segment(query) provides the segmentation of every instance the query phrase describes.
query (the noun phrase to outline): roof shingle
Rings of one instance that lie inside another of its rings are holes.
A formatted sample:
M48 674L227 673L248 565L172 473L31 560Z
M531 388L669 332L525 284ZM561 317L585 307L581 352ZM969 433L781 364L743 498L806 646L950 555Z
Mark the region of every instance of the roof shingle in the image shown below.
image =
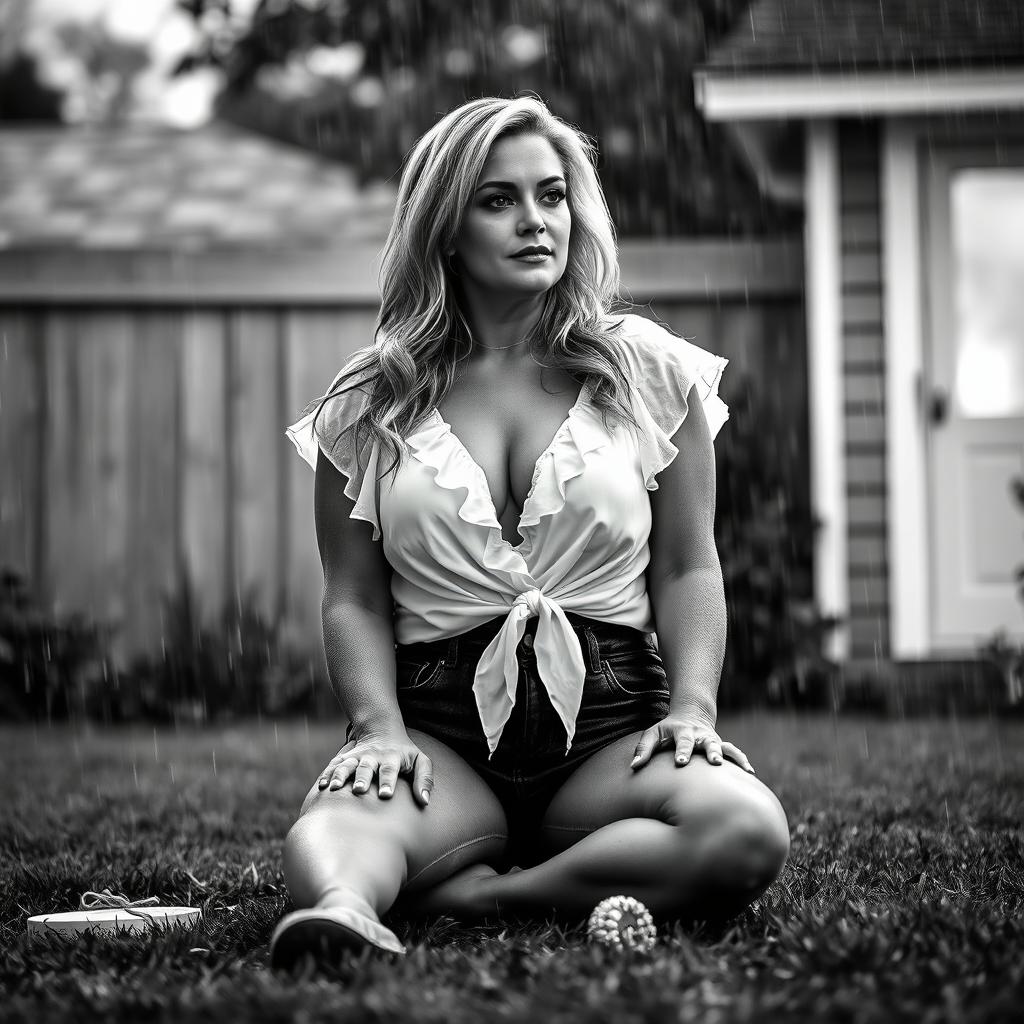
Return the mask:
M954 69L1024 65L1024 4L1019 0L754 0L747 14L741 16L732 32L713 49L703 67L719 72L828 70L835 71L907 70L943 67Z
M384 240L394 208L395 189L384 184L361 189L351 168L219 122L197 130L185 132L158 126L3 128L0 132L0 248L47 247L181 249L325 246L357 240Z

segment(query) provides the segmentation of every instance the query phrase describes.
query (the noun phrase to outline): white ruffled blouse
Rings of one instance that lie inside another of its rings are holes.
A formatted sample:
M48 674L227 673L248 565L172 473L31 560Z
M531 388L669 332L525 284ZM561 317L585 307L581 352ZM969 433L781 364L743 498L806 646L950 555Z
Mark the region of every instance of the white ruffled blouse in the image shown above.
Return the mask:
M586 670L580 644L564 612L653 632L653 614L646 587L651 511L647 492L658 489L656 477L679 452L670 439L687 414L687 397L694 386L714 438L729 415L718 394L720 378L728 360L697 347L644 318L629 313L618 333L627 358L631 406L643 433L610 419L607 430L585 387L536 464L517 530L523 541L515 546L504 539L484 473L435 407L406 438L410 454L394 479L388 474L377 487L378 445L375 440L362 460L357 457L351 428L367 396L356 389L326 403L314 431L312 411L286 430L304 460L315 469L318 446L346 478L345 493L355 503L350 517L370 523L392 569L396 641L401 644L449 638L499 616L505 621L476 666L473 688L483 730L492 756L515 703L519 669L516 652L529 617L538 616L534 647L539 675L567 732L567 753L571 746Z

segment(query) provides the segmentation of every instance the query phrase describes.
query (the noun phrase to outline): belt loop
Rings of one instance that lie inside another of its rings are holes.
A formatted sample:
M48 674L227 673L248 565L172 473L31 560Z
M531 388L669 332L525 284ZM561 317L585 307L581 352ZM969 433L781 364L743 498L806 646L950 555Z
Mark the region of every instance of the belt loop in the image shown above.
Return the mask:
M588 648L590 664L590 671L597 672L601 670L600 659L600 649L595 634L590 626L584 626L584 633Z

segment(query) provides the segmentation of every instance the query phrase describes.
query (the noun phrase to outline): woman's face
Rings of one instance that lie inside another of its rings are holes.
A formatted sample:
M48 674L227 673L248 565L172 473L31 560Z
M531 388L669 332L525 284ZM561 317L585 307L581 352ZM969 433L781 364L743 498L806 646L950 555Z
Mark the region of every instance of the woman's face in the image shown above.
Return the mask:
M465 287L489 294L522 295L545 292L557 282L565 271L571 223L563 165L554 147L544 138L532 133L501 138L492 146L455 243L458 271Z

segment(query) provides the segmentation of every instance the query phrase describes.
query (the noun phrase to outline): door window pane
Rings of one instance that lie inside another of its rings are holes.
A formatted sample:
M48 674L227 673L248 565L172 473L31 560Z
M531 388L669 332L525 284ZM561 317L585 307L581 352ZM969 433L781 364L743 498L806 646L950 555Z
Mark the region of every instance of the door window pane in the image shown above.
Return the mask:
M955 398L958 414L967 418L1024 417L1024 168L1007 169L969 169L955 175L952 185L952 258L955 286Z

